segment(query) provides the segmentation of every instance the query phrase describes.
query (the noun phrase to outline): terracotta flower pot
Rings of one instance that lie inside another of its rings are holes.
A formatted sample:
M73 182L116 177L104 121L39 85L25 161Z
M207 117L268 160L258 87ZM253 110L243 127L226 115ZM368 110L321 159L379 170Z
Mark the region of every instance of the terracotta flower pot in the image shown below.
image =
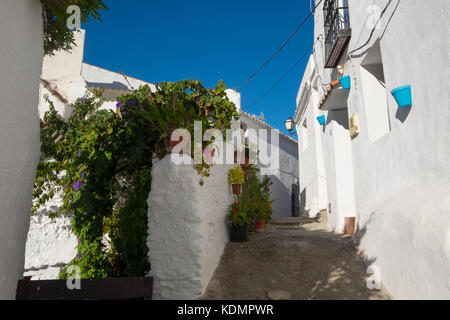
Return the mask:
M256 221L255 226L255 231L260 233L263 232L264 232L265 221Z
M240 194L241 194L242 190L242 185L240 184L233 184L232 186L233 194L237 195Z
M171 138L171 133L169 136L164 139L164 144L166 148L166 150L170 151L176 146L181 143L182 143L181 147L184 147L183 138L184 137L179 137L179 140L177 141L172 141Z
M356 218L354 217L346 217L345 220L345 231L344 229L345 234L349 235L353 235L355 232L355 222Z

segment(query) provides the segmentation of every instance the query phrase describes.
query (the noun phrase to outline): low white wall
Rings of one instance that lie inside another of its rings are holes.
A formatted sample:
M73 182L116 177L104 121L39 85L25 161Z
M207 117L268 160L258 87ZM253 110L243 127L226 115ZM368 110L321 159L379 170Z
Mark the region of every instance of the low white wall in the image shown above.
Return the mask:
M38 114L39 78L41 71L43 51L43 44L41 6L40 1L20 0L1 1L0 21L0 131L0 299L14 299L17 283L22 276L24 264L25 242L28 229L35 171L39 157L39 121Z
M154 278L154 299L196 299L203 294L219 262L228 239L227 209L234 199L226 176L231 165L214 165L211 170L211 176L205 179L204 187L199 185L200 177L192 165L175 165L169 156L154 164L152 172L152 188L148 199L149 209L149 233L148 242L151 267L151 274Z
M30 227L26 244L25 259L25 269L24 276L31 276L33 280L41 280L58 279L59 273L62 267L73 259L77 252L77 239L72 231L70 220L67 216L61 216L51 220L48 216L50 212L55 212L62 204L62 197L58 195L50 201L31 217Z

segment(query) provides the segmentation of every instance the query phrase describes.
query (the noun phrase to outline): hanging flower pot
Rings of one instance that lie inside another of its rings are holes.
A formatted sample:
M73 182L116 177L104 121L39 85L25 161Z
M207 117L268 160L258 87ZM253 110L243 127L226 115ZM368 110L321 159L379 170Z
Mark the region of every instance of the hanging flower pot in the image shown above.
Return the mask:
M346 76L339 78L339 82L340 82L343 89L350 89L351 87L351 78L349 74L348 76Z
M241 194L242 190L242 185L240 184L232 184L233 195L234 194L236 195Z
M397 103L400 108L411 107L412 105L412 100L411 87L412 86L409 85L400 87L393 89L391 93L395 99Z
M264 232L265 222L266 221L256 221L255 226L255 231L259 233L260 233Z
M318 121L320 125L325 125L326 123L326 119L325 115L320 115L322 116L319 116L316 118Z

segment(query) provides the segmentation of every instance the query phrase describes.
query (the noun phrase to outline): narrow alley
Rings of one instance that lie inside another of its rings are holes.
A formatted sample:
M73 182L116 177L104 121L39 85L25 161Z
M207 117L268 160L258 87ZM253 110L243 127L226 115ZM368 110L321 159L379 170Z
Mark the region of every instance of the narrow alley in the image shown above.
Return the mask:
M228 244L221 261L211 281L203 299L220 300L240 299L249 300L259 300L270 299L274 300L295 299L321 300L326 299L368 299L373 300L392 299L386 290L368 290L367 285L367 279L370 275L366 273L366 267L363 261L357 254L355 246L351 237L332 233L327 230L326 222L318 219L295 218L275 220L263 233L251 235L249 242Z

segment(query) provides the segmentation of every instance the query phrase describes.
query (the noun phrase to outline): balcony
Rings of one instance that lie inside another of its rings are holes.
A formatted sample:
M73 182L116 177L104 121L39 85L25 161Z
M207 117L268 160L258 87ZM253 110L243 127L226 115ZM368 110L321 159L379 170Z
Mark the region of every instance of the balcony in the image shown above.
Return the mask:
M323 9L324 13L325 50L325 68L336 68L351 38L351 31L349 17L347 0L325 0Z

